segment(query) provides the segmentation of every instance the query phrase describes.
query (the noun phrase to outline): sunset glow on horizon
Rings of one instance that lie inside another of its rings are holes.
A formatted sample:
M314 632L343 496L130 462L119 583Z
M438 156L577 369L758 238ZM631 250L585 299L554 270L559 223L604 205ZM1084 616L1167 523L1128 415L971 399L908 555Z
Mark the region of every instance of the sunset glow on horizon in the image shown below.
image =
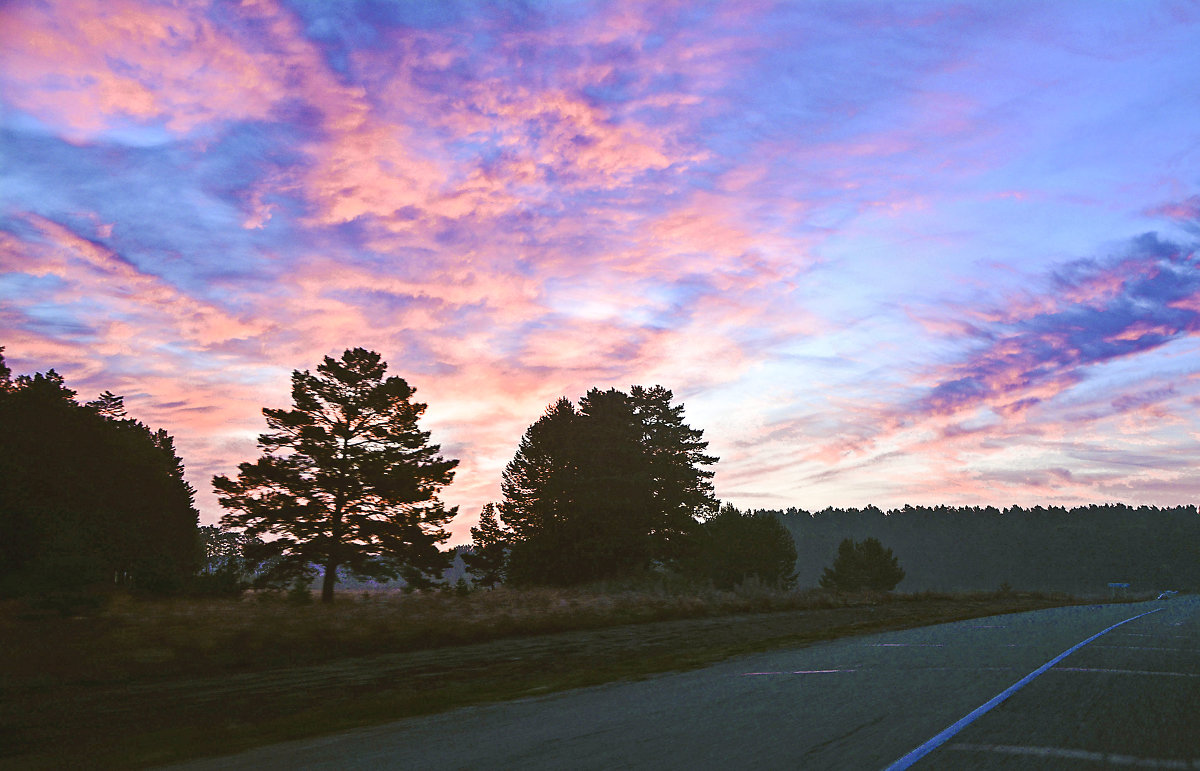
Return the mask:
M1200 2L508 2L13 0L0 6L0 344L14 375L56 368L85 401L106 390L124 395L130 415L173 434L206 525L222 515L209 480L255 458L263 407L289 407L289 374L353 347L376 349L429 407L422 425L461 466L442 499L460 507L451 542L464 543L483 503L499 499L500 478L524 431L557 397L637 384L669 387L717 456L716 495L743 508L934 505L1193 504L1200 498L1200 229Z

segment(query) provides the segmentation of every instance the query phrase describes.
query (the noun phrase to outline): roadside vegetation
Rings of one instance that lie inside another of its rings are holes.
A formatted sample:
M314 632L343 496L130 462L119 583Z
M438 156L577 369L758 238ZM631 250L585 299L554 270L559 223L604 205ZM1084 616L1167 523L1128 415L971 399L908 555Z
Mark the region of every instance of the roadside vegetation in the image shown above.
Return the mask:
M1072 598L1005 591L967 595L801 592L774 590L748 583L733 591L645 585L611 584L584 587L480 590L461 595L452 592L343 594L334 604L297 604L282 594L229 600L111 598L109 604L82 617L65 617L13 601L0 606L0 686L7 696L0 704L0 725L6 726L0 768L141 767L481 703L703 666L736 655L865 633L1072 604Z
M102 608L82 616L66 617L18 602L5 605L0 618L7 651L0 664L5 681L53 684L166 676L204 676L324 663L347 658L484 643L503 639L685 619L938 601L1068 603L1068 596L1002 592L953 595L927 593L912 595L778 591L750 583L728 591L604 585L570 589L550 588L480 590L463 595L447 592L405 594L401 592L343 593L333 607L298 603L281 595L248 596L239 600L188 599L146 600L115 596Z

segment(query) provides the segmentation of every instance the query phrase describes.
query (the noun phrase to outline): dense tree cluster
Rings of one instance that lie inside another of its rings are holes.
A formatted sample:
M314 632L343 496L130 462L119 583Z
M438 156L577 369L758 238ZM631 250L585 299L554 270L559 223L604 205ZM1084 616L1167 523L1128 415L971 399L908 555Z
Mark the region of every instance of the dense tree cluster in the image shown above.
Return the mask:
M993 590L1005 584L1020 590L1058 591L1087 594L1106 591L1108 582L1129 582L1134 590L1200 589L1200 516L1194 506L1162 508L1113 504L1074 507L910 507L885 512L872 506L862 509L827 509L814 514L800 509L773 512L794 536L798 551L797 569L799 586L817 586L823 568L836 558L842 540L875 538L890 547L907 573L900 588L906 591L948 591Z
M182 461L176 456L172 437L126 416L122 398L107 391L92 403L80 404L55 370L14 379L0 354L0 537L0 593L11 594L51 591L73 591L92 586L122 587L142 591L159 592L177 589L197 566L197 512L193 505L193 489L184 481Z
M634 387L629 391L591 389L576 406L564 398L557 401L526 432L502 479L504 499L498 510L501 529L485 518L477 545L484 550L502 538L508 549L505 571L507 580L517 583L571 584L613 577L680 556L698 521L715 510L710 469L717 459L707 454L701 431L684 424L682 405L671 405L673 394L663 387Z
M255 555L268 560L268 576L282 581L310 579L315 564L323 569L322 600L331 602L340 568L359 578L387 579L401 575L410 586L424 586L437 579L449 560L437 547L449 537L443 527L457 512L444 507L437 494L451 480L458 461L445 459L417 424L427 405L411 400L416 391L401 377L385 377L387 366L378 353L358 348L345 351L340 360L326 356L315 372L295 371L292 376L292 409L263 409L270 432L258 437L262 455L255 463L241 463L236 480L220 475L212 479L222 506L229 510L221 524L263 541Z
M717 589L731 589L752 580L762 585L780 589L789 588L795 584L796 547L790 534L775 515L741 512L730 504L724 504L717 515L707 520L697 528L691 547L681 565L685 574L709 582Z

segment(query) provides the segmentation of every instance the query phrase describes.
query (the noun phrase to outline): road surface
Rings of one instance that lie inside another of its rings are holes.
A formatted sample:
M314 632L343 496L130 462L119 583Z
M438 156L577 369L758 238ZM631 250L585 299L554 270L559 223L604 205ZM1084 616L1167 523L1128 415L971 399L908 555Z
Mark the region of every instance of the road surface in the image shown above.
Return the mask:
M181 765L176 769L410 769L563 768L998 769L1200 768L1200 597L1182 596L1167 601L1054 609L867 636L737 658L704 669L506 703L476 707Z

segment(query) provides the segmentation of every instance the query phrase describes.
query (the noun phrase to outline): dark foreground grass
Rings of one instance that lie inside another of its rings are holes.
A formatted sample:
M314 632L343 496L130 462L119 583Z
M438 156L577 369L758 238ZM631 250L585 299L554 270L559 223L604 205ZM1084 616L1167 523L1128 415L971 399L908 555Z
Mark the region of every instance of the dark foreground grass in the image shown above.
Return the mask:
M602 591L491 591L465 595L377 595L341 597L332 607L257 600L148 602L116 601L91 616L68 618L33 615L17 603L0 609L0 768L137 768L482 703L702 666L735 655L877 631L1077 603L1064 595L1015 594L852 596L807 593L628 590L605 586Z

